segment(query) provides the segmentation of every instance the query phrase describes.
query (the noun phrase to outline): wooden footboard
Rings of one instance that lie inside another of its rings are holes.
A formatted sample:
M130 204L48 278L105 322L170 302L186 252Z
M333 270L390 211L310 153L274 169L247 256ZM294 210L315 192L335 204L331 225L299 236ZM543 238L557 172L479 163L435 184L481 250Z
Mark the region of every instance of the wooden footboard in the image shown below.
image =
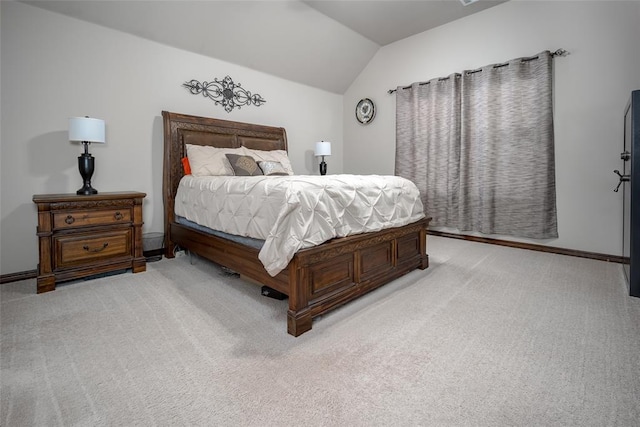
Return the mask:
M348 302L417 268L424 269L428 267L428 256L426 252L426 230L429 218L407 226L333 240L325 245L307 249L298 252L289 266L290 285L288 319L288 331L291 335L298 336L312 328L312 318L327 312L338 306Z
M415 269L424 269L428 267L428 256L426 252L426 231L430 219L424 219L406 226L331 240L321 245L297 252L287 268L273 278L267 273L258 258L258 250L218 237L197 231L173 222L170 228L172 244L167 247L167 256L172 257L175 244L233 270L253 280L271 287L289 296L287 329L291 335L298 336L312 328L312 319L354 299Z

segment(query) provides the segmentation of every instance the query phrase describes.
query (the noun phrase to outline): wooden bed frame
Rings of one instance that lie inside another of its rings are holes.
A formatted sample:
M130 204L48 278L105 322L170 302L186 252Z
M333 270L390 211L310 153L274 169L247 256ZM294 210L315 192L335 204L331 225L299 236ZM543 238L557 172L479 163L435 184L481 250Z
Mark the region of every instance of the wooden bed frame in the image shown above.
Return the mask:
M219 147L234 147L245 146L252 149L267 150L287 150L286 129L280 128L179 114L163 111L164 141L163 194L165 216L165 256L173 259L176 246L190 251L287 295L289 302L287 332L296 337L311 329L313 318L352 300L417 268L424 269L428 267L428 256L426 252L426 233L430 217L402 227L334 239L318 246L298 251L287 267L275 277L269 275L258 258L259 250L226 239L201 232L177 223L174 216L174 201L179 182L183 175L181 159L186 156L185 144L207 145Z

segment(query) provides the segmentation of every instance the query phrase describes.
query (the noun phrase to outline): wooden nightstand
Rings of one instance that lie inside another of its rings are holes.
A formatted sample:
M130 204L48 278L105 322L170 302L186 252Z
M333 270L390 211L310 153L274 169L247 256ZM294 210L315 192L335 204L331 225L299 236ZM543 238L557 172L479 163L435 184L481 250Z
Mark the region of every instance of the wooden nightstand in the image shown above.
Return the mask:
M133 273L146 271L146 261L143 255L142 236L142 203L146 194L138 192L106 192L93 195L60 194L42 195L33 195L33 202L37 204L38 218L39 260L37 282L37 294L54 290L57 282L65 281L118 270L132 269Z

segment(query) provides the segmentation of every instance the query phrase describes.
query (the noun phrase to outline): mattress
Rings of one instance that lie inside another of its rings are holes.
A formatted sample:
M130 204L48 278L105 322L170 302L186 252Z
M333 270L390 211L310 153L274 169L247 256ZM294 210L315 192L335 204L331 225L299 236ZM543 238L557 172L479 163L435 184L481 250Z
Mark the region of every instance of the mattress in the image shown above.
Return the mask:
M264 240L264 244L259 253L259 258L270 275L275 276L285 268L298 250L318 245L333 238L403 226L424 218L423 207L417 187L409 180L395 176L364 175L288 176L206 176L196 177L188 175L181 179L175 199L175 214L208 228L230 234Z

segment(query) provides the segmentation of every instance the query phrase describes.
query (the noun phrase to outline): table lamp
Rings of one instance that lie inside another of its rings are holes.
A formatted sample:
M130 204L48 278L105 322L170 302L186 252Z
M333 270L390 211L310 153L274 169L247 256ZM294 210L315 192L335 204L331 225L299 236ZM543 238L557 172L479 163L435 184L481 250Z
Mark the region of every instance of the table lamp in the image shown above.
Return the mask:
M94 165L95 159L88 151L88 146L91 142L98 143L105 143L105 124L104 120L87 117L75 117L69 118L69 140L73 142L82 142L84 145L84 152L78 158L78 168L83 180L83 187L77 191L77 195L87 195L96 194L99 192L91 186L91 178L94 172Z
M319 166L320 174L322 175L326 175L327 169L327 165L324 158L326 156L331 156L331 142L322 141L320 142L316 142L315 147L315 156L317 157L321 155L322 159Z

